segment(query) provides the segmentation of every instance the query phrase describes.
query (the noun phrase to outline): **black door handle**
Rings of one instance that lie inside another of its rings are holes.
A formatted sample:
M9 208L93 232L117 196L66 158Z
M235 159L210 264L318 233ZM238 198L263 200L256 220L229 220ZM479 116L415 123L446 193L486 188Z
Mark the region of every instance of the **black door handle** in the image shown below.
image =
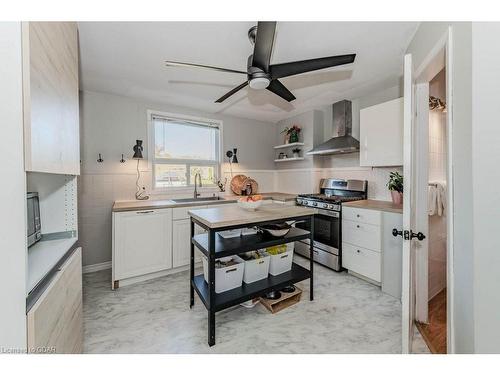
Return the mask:
M421 232L415 233L411 231L399 231L395 228L394 229L393 227L392 234L394 237L401 236L406 240L410 240L414 238L416 238L420 241L424 240L427 237Z
M396 237L399 235L399 236L403 236L403 231L401 231L403 230L399 231L395 228L393 228L392 233L393 236Z
M416 233L416 234L411 231L410 232L410 239L416 238L420 241L424 240L427 237L421 232Z

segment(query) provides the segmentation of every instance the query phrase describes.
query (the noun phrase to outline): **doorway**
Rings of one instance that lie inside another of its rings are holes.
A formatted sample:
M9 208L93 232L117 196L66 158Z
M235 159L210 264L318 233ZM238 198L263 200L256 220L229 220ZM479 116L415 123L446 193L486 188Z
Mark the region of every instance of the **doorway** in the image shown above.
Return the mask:
M413 68L411 55L405 55L405 71L404 168L403 247L403 353L411 353L414 334L418 328L431 353L453 353L453 300L453 218L452 133L452 61L451 57L452 37L450 28L417 68Z
M416 273L422 276L417 280L416 293L419 299L416 308L421 310L416 312L416 326L432 354L447 354L447 300L446 296L447 284L447 258L446 245L447 241L446 218L447 194L447 139L446 128L447 120L446 97L446 68L444 67L428 82L420 83L419 95L428 96L428 108L427 124L423 121L418 121L417 125L425 128L417 130L417 136L423 137L420 148L420 172L417 182L420 191L427 194L427 212L418 212L422 216L416 220L426 229L427 236L426 240L420 243L421 256L416 258L420 261L416 266L425 269Z

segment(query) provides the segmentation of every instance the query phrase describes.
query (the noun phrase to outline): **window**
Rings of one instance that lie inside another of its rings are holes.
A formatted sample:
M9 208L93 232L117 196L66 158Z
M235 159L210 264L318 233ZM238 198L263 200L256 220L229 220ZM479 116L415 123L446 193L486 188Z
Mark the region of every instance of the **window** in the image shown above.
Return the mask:
M152 161L154 185L156 189L188 187L194 185L195 173L200 173L203 186L214 186L219 174L220 148L220 125L214 122L206 121L195 121L152 114L151 119L152 145L153 143Z

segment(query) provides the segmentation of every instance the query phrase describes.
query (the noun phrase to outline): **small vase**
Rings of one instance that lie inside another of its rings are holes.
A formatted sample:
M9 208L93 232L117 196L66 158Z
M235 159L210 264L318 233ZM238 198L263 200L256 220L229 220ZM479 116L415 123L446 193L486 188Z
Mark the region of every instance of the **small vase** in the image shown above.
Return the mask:
M403 200L403 193L395 191L391 191L391 195L393 203L398 205L402 204Z
M300 154L298 153L293 153L293 157L295 158L299 158L300 156Z
M289 144L290 141L289 140L290 138L288 134L285 134L284 139L284 144Z

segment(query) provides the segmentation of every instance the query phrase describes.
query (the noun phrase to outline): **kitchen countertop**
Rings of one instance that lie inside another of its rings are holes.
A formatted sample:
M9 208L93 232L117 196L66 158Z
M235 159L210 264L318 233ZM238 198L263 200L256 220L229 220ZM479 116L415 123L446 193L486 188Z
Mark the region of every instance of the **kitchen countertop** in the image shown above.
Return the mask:
M234 203L241 196L230 195L225 196L220 196L220 200L204 200L198 197L199 201L181 202L175 202L171 199L159 200L150 200L140 201L136 200L126 201L115 201L112 210L114 212L119 212L141 210L146 210L168 208L189 207L211 205L215 204ZM277 192L271 192L269 193L259 193L264 199L268 200L270 199L279 202L285 202L294 201L297 195Z
M267 205L263 205L254 211L247 211L236 205L231 205L226 207L222 206L211 208L197 209L189 210L189 215L200 222L213 229L229 226L247 224L252 225L260 222L286 219L299 216L308 216L314 214L314 210L309 208L298 206L288 206L274 203Z
M373 200L367 199L369 200L361 200L342 203L342 206L347 207L351 207L358 208L375 210L387 212L398 213L403 213L403 204L395 204L390 201Z

